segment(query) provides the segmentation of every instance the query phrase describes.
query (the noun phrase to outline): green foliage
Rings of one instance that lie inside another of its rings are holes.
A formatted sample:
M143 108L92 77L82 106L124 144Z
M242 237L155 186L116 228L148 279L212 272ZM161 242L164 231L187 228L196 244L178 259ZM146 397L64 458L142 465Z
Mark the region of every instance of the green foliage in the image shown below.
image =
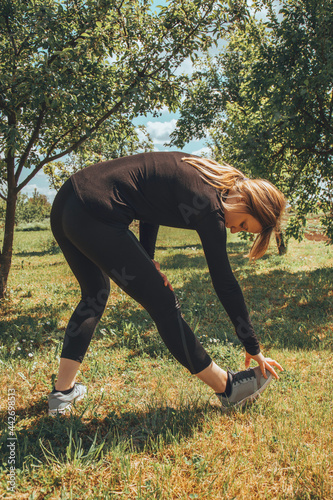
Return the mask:
M51 208L51 205L48 200L46 196L39 193L35 187L33 194L30 198L25 194L19 193L18 196L15 217L15 224L24 223L29 223L40 222L49 217ZM0 223L4 223L6 212L6 205L4 201L0 199Z
M287 236L302 237L307 213L325 213L322 221L328 236L333 239L333 188L332 141L333 71L333 5L329 2L285 0L278 16L273 7L274 2L264 2L268 7L268 22L258 22L254 18L229 34L227 47L213 59L207 59L203 65L188 82L187 96L184 102L177 130L173 133L173 143L180 147L193 136L200 138L210 133L212 154L217 160L224 159L252 176L268 178L284 192L295 212L295 217L291 218L286 232Z
M141 152L153 151L153 143L144 126L135 127L132 123L127 120L119 120L118 123L109 119L101 126L92 139L88 140L75 151L69 154L64 161L58 161L52 162L44 166L43 171L48 175L51 188L58 190L61 186L72 174L88 165L108 160Z
M227 19L222 7L213 2L181 1L174 0L154 14L149 1L128 0L120 3L110 0L100 2L70 1L65 3L52 0L23 3L18 1L5 0L0 7L0 112L0 150L8 167L8 160L15 157L19 174L23 166L33 169L38 169L77 148L95 132L105 120L111 116L115 118L114 125L116 130L122 118L129 118L155 110L165 104L173 110L178 103L180 91L173 71L185 58L209 47L214 39L209 30L213 29L216 37L220 28Z
M39 193L35 187L32 197L28 198L26 202L20 206L19 214L18 212L16 221L21 221L29 223L32 222L38 222L42 221L50 216L51 205L48 200L46 196Z
M242 0L234 7L211 0L171 0L157 12L153 12L151 0L103 0L98 2L82 0L31 0L24 2L17 0L3 0L0 5L0 184L8 194L5 233L0 260L0 298L4 295L11 262L16 196L44 166L63 158L94 137L95 132L108 120L111 140L106 139L108 143L115 143L129 127L135 117L160 110L164 106L175 112L183 93L174 70L188 57L194 60L216 42L230 24L246 14L246 1ZM52 182L59 183L58 165L49 168ZM19 180L24 168L31 170L24 180ZM125 141L126 148L131 151L131 141ZM1 191L0 199L6 198Z

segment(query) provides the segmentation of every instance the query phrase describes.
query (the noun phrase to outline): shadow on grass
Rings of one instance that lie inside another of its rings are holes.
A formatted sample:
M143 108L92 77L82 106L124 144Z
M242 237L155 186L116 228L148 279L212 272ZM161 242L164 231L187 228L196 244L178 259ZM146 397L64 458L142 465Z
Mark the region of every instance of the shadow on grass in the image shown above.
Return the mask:
M14 252L14 255L18 257L30 257L37 256L41 257L49 255L55 255L60 254L62 253L60 247L55 246L54 248L44 250L36 251L28 251Z
M203 257L199 256L189 256L182 254L177 254L177 255L166 257L160 260L161 267L165 273L169 269L178 269L193 268L202 269L206 267L207 265L206 261Z
M156 250L171 250L169 249L175 250L180 249L178 250L191 249L201 249L203 245L199 244L188 244L180 245L164 246L156 244Z
M202 245L198 244L192 246L186 245L179 247L172 247L172 249L179 249L194 248L202 251L202 255L190 256L181 253L173 255L167 257L163 257L160 261L161 266L165 269L173 269L196 268L202 269L207 267L207 263L202 249ZM248 265L248 261L244 256L247 250L243 242L232 242L228 244L228 254L234 268L237 267L242 267ZM168 247L157 247L160 248L171 249Z
M119 412L112 410L104 417L94 417L87 423L83 422L82 418L86 410L81 403L74 413L64 416L48 417L46 413L47 401L44 397L26 409L16 410L15 417L18 422L23 419L32 421L30 425L16 432L16 468L21 468L24 463L39 461L45 463L47 458L65 463L74 458L68 456L69 445L73 454L80 448L85 456L92 447L92 442L95 436L95 449L102 445L104 455L118 447L123 453L134 452L155 452L162 447L171 443L179 442L184 438L190 437L201 428L209 415L221 411L218 406L213 406L208 402L194 400L184 404L177 409L166 405L147 405L147 410L138 410ZM0 438L0 449L4 457L9 452L6 448L8 435L4 432ZM7 412L0 411L0 422L6 423L8 417ZM51 454L43 452L44 446ZM95 460L98 457L90 457Z
M266 274L257 274L252 271L247 260L242 254L245 248L242 242L229 243L228 252L232 268L237 270L236 275L242 290L257 334L261 343L268 347L312 349L333 348L333 334L331 320L333 316L333 304L330 294L332 289L333 275L333 268L319 268L312 271L289 272L284 269L275 269ZM186 275L186 281L181 290L175 290L176 294L182 293L182 308L186 320L186 311L193 313L198 304L204 304L205 308L200 308L201 319L205 322L205 317L216 324L219 322L219 314L227 317L223 307L216 298L208 271L201 277L199 285L195 274ZM163 259L160 263L162 269L175 268L190 268L205 269L207 265L204 257L197 256L192 258L187 258L183 255L177 255ZM211 307L211 302L218 303L220 310L213 313ZM273 257L266 255L260 260L265 261ZM281 259L277 256L272 259ZM225 336L223 332L221 339Z
M333 276L333 268L321 268L310 271L289 272L283 269L275 269L266 274L256 275L249 266L246 259L240 255L245 248L243 242L235 242L228 245L231 264L233 268L239 270L236 274L243 292L257 334L261 342L266 347L316 349L333 347L333 335L330 320L333 314L333 304L329 294L332 288ZM152 356L167 352L157 334L146 333L153 327L151 317L134 303L122 299L115 302L108 301L110 308L105 313L93 339L103 338L101 331L105 329L104 338L110 339L110 347L126 347L133 350L138 354L145 353ZM20 315L15 319L0 324L0 341L5 345L10 346L23 339L33 342L31 347L38 349L54 337L62 339L65 332L57 329L57 323L65 298L55 295L52 305L37 305L29 310L29 314ZM186 276L184 285L180 288L174 287L176 294L180 300L185 319L192 324L196 319L195 314L199 314L201 323L208 321L210 331L221 330L221 338L225 338L223 320L231 333L230 339L237 339L233 332L233 327L216 296L207 269L199 283L194 270ZM204 270L207 265L204 256L189 257L181 254L161 259L161 270L175 268ZM213 300L218 307L210 307ZM69 321L70 312L66 312ZM129 323L134 327L128 328ZM269 255L262 258L269 259Z
M27 359L31 357L31 353L40 349L47 348L56 342L60 342L59 348L61 348L66 329L58 329L58 322L64 313L63 306L66 311L66 315L69 321L72 311L67 308L65 301L61 299L60 304L54 303L50 305L44 304L38 304L29 309L29 314L23 314L10 321L0 321L0 343L7 348L1 351L1 358L4 362L15 356L15 358ZM152 319L146 311L138 307L136 303L131 300L118 300L103 316L92 338L92 342L102 339L108 343L110 349L123 348L129 349L129 358L146 353L153 358L170 353L158 334ZM6 309L2 312L6 316Z
M21 232L42 231L49 231L49 226L41 226L35 225L37 226L33 226L29 227L30 226L24 227L25 226L21 227L19 226L15 228L15 231Z

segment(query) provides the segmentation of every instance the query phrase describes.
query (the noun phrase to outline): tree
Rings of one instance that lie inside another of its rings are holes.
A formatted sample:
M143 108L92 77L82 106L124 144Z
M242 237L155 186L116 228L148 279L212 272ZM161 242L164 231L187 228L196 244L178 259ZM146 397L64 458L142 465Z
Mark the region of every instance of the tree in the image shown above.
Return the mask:
M141 152L145 152L152 151L154 147L151 139L144 126L135 127L130 121L123 119L115 123L109 119L103 124L102 124L94 138L84 143L78 148L72 152L62 161L51 162L44 166L43 171L49 176L50 187L58 191L61 186L72 174L88 165L108 160ZM139 134L142 136L140 141Z
M215 59L207 59L205 65L200 68L188 83L186 97L172 142L180 147L192 137L200 138L209 132L212 155L217 160L223 159L254 176L268 178L285 193L296 214L289 219L286 235L301 239L308 213L320 210L324 213L322 220L327 235L333 240L332 156L333 150L332 128L333 86L333 3L322 0L284 0L280 12L281 20L273 8L274 2L265 2L268 9L268 22L259 22L252 18L249 22L230 33L227 46Z
M51 205L46 196L38 192L35 187L33 194L30 198L26 195L21 195L21 200L18 200L15 221L16 224L23 222L29 223L42 221L50 215Z
M152 12L150 0L101 0L97 1L75 0L1 0L0 11L0 177L3 186L0 196L6 203L6 215L3 246L0 258L0 298L4 296L11 263L16 202L18 194L45 165L68 155L91 137L107 119L112 118L116 121L126 116L130 121L133 117L158 109L164 104L174 111L181 93L173 71L188 57L196 58L200 51L205 51L220 35L234 17L238 17L243 3L228 17L227 10L223 3L210 0L170 0L166 7L161 7L158 13ZM24 168L30 171L24 180L20 179Z
M51 204L50 203L45 195L39 193L36 187L31 197L23 193L19 193L17 197L17 202L15 216L15 225L18 225L20 223L40 222L49 217L51 208ZM4 223L6 214L6 207L4 201L0 199L0 222L1 226Z

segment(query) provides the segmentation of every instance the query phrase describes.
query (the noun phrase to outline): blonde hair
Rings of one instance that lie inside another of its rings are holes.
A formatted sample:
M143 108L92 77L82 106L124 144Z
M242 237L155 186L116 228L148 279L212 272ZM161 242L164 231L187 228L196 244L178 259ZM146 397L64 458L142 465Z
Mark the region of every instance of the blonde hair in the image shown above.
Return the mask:
M203 158L185 157L181 159L202 172L201 177L209 184L221 191L221 200L222 206L230 210L237 210L251 215L260 223L262 230L255 240L248 255L249 259L257 259L264 255L268 247L271 236L274 230L279 240L281 231L280 226L281 217L286 205L286 200L284 196L273 184L266 180L262 179L247 179L242 172L226 163L220 164L213 160ZM242 197L242 206L235 204L228 204L222 197L231 189L236 192L236 196Z

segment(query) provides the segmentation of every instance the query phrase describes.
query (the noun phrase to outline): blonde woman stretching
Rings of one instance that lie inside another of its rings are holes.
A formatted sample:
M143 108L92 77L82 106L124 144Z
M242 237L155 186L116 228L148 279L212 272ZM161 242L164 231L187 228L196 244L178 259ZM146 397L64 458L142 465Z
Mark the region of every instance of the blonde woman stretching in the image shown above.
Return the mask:
M71 176L56 195L51 212L52 231L65 257L81 288L81 298L67 326L61 356L58 376L53 390L49 395L49 415L67 411L73 402L83 398L87 388L74 380L87 350L94 331L104 311L110 291L110 278L123 290L146 309L156 324L159 334L174 357L193 374L213 389L223 406L241 405L256 398L277 374L273 367L283 370L278 362L262 355L239 285L230 267L226 250L226 226L233 233L244 231L258 234L248 257L256 259L265 253L273 230L278 228L285 201L283 194L266 180L248 179L238 170L230 166L179 152L149 152L104 162L87 167ZM154 259L155 242L159 225L196 230L201 240L214 288L220 301L228 314L245 349L245 370L238 372L225 371L214 363L182 316L178 300L169 282ZM134 219L140 220L140 243L127 227ZM249 369L251 359L255 360L259 366Z

